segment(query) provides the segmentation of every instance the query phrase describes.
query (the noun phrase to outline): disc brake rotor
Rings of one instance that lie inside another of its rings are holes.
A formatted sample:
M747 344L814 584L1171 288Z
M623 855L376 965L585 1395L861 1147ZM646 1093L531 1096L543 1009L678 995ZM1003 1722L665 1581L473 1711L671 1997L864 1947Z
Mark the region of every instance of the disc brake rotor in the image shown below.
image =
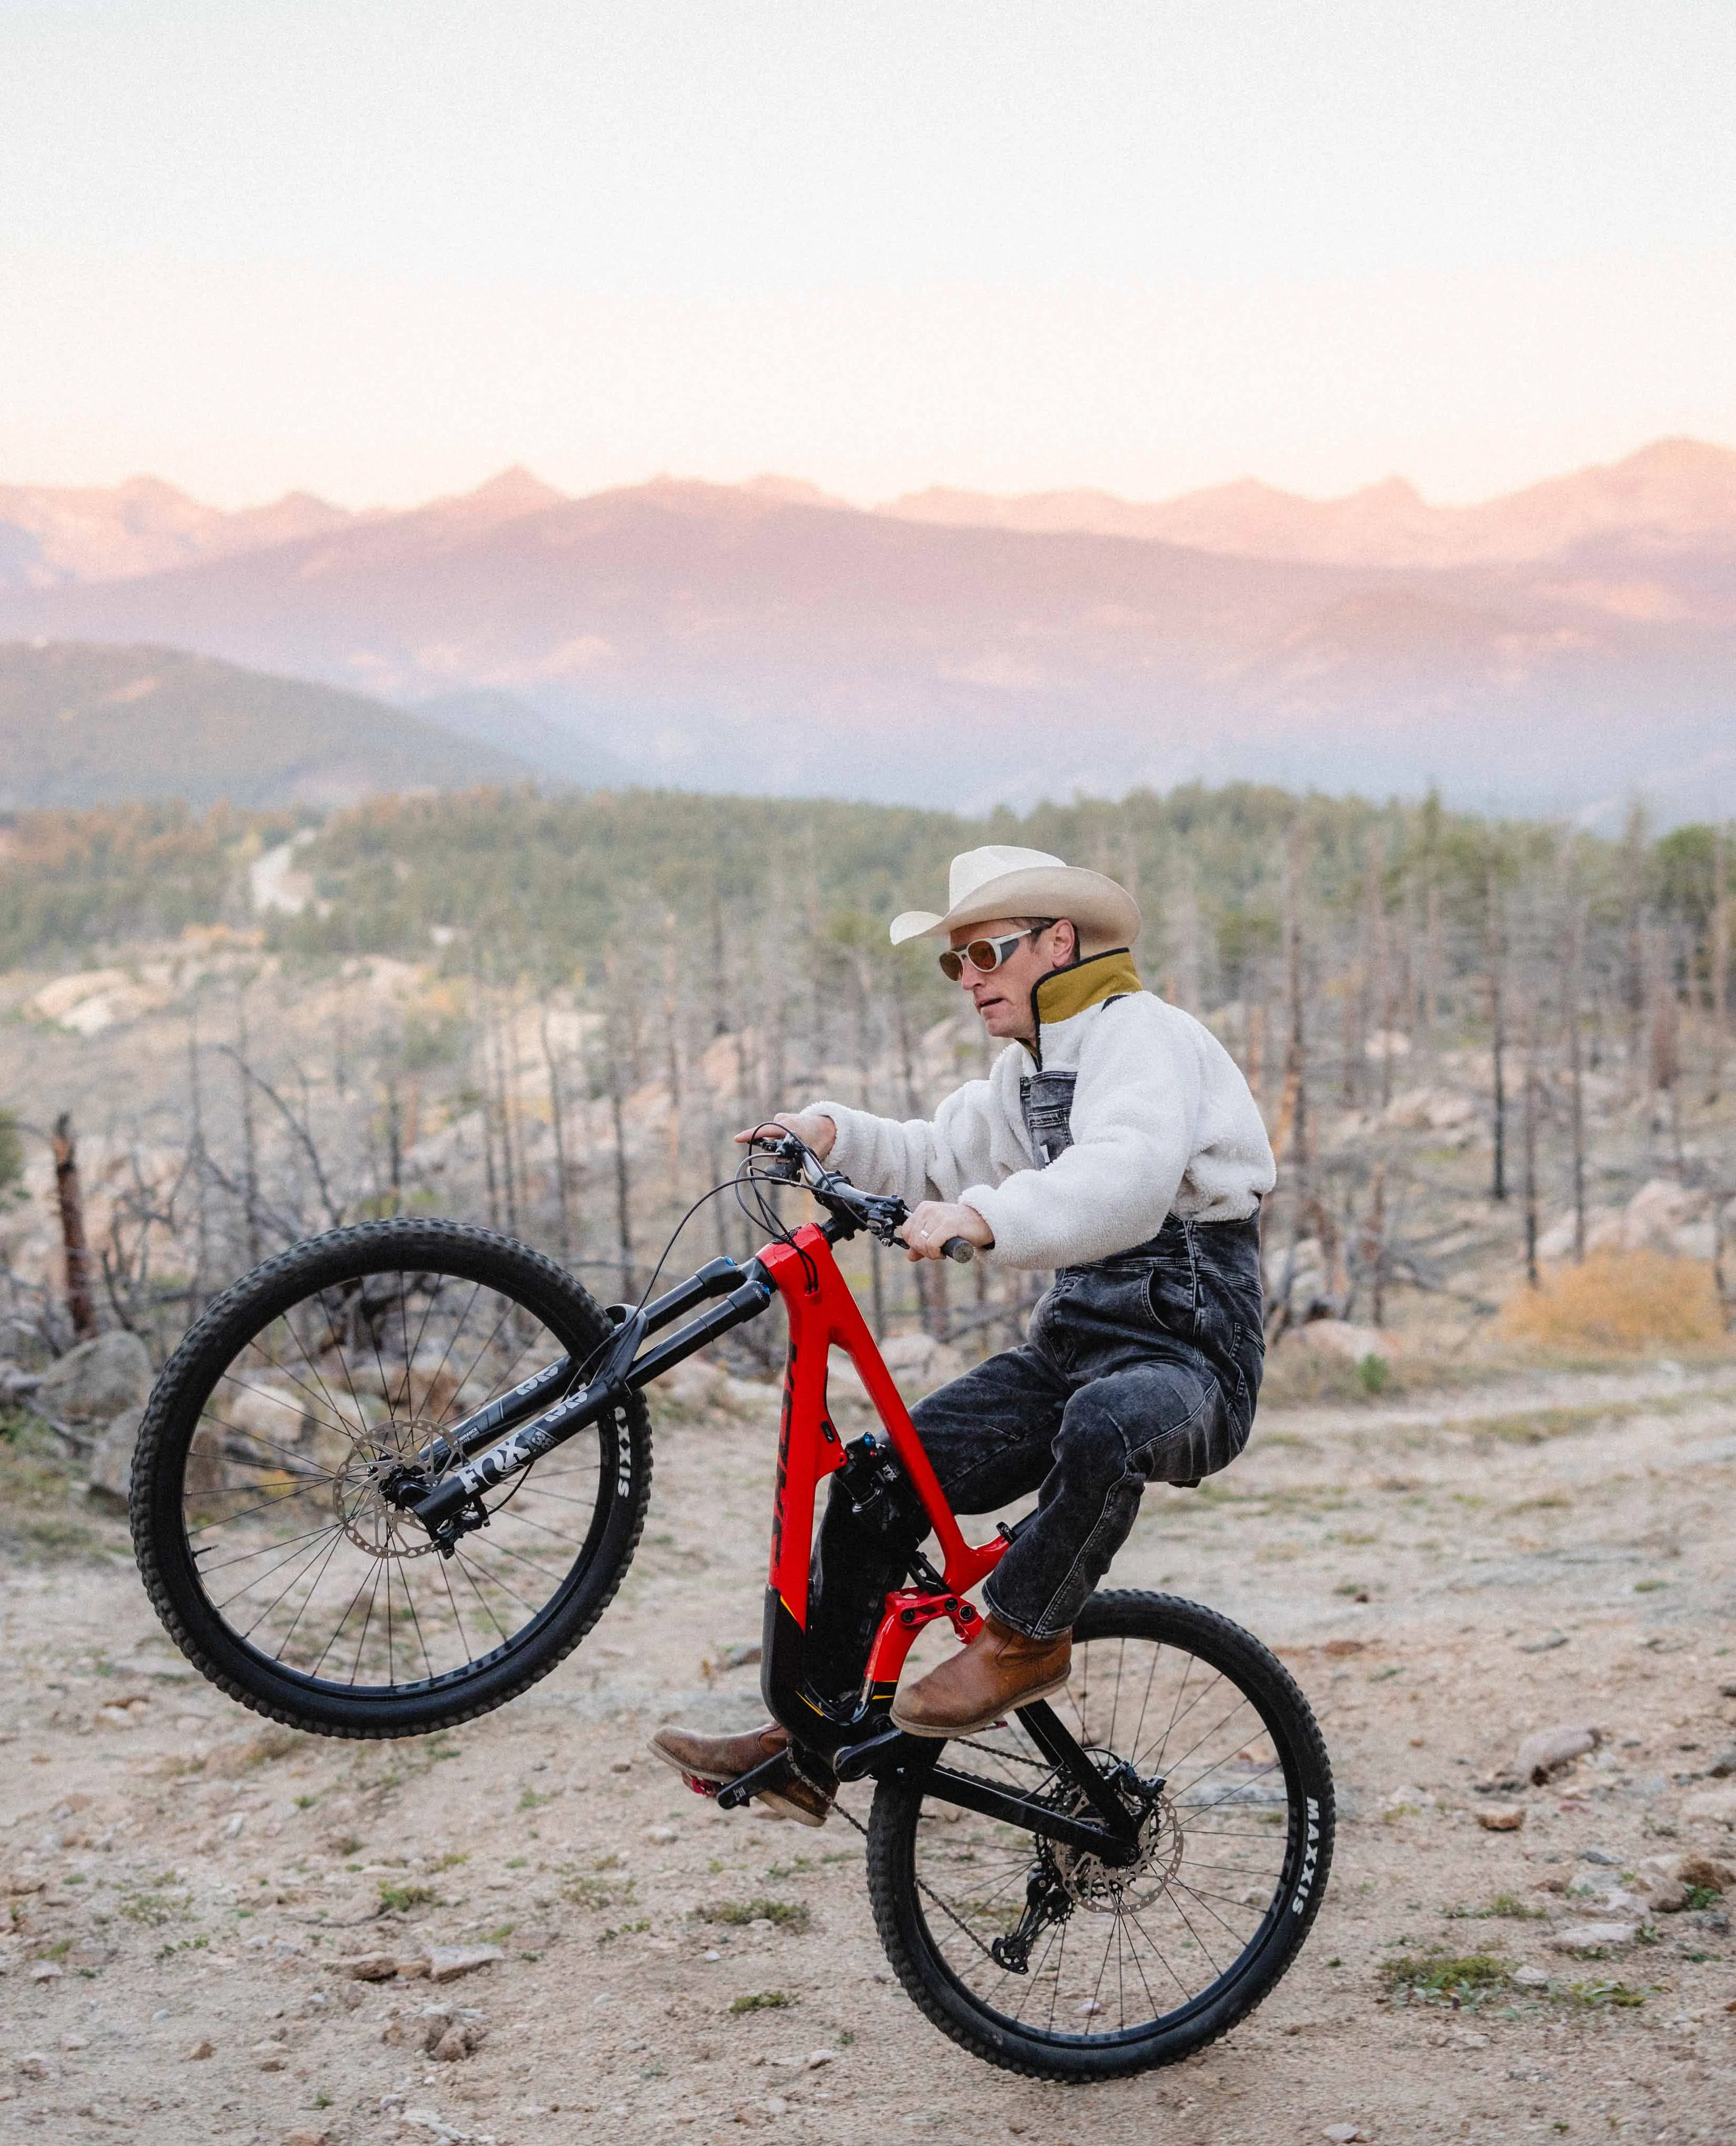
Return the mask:
M366 1554L375 1558L412 1558L430 1554L437 1545L402 1510L386 1501L380 1487L386 1476L410 1463L437 1434L436 1427L414 1419L403 1422L392 1419L370 1428L366 1437L353 1443L350 1456L332 1477L332 1495L338 1521L348 1540Z
M1143 1908L1166 1891L1182 1861L1185 1838L1175 1807L1165 1792L1150 1800L1140 1823L1137 1859L1126 1864L1105 1864L1096 1854L1065 1843L1050 1842L1045 1844L1059 1882L1075 1904L1090 1912L1109 1913ZM1071 1815L1091 1815L1082 1792L1074 1796Z

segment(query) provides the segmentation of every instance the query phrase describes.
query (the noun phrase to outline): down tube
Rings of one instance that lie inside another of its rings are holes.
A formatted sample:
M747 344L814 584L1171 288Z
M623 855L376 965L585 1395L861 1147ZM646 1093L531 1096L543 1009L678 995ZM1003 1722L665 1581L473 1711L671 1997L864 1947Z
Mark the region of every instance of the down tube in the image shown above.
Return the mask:
M842 1446L826 1414L826 1380L831 1337L823 1281L835 1273L829 1245L815 1232L818 1244L810 1250L811 1270L796 1251L780 1245L761 1255L763 1265L786 1300L789 1335L777 1460L761 1662L761 1692L774 1718L806 1740L828 1742L826 1719L806 1693L803 1673L804 1643L817 1484L843 1465ZM821 1277L821 1289L810 1290L808 1272Z

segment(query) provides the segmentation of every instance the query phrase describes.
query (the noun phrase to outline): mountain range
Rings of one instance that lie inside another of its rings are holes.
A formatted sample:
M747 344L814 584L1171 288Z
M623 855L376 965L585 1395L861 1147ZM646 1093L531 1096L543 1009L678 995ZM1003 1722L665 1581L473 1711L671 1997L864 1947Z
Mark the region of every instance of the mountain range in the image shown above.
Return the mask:
M536 771L514 755L351 691L263 674L162 646L0 644L0 808L81 807L131 800L182 797L198 809L222 801L248 809L304 804L327 810L375 794L528 782Z
M1074 532L1159 541L1229 555L1399 568L1536 563L1612 537L1629 549L1667 552L1736 536L1736 452L1685 440L1666 440L1612 466L1590 468L1479 504L1451 508L1428 505L1409 482L1395 477L1334 500L1314 501L1247 478L1156 504L1130 502L1090 489L1002 497L939 487L906 495L879 511L906 520L1049 533Z
M1736 810L1736 452L1682 440L1474 507L1430 507L1399 480L1322 503L1245 482L1149 507L1085 492L1011 499L930 491L865 512L789 478L730 487L664 480L571 500L516 470L468 495L402 512L349 515L301 496L235 517L147 488L104 518L95 495L0 490L0 556L26 559L0 592L0 635L172 646L400 703L457 711L479 741L554 771L553 759L682 786L834 794L963 806L1238 776L1383 792L1434 781L1462 804L1608 814L1643 789L1666 819Z

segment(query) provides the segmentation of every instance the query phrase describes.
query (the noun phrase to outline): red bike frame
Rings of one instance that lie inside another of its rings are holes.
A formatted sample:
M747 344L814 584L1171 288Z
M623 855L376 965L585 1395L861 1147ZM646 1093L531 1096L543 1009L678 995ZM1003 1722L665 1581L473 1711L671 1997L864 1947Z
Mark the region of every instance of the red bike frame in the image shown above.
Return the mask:
M759 1264L784 1299L790 1330L773 1513L761 1684L769 1709L800 1743L829 1753L856 1733L866 1713L889 1704L910 1647L927 1624L945 1616L963 1642L980 1628L980 1614L964 1596L992 1570L1008 1546L1002 1537L975 1547L965 1542L900 1394L820 1228L808 1224L759 1254ZM866 1699L851 1721L841 1721L808 1687L803 1670L816 1497L821 1481L845 1465L845 1449L827 1410L830 1353L836 1346L850 1356L879 1415L898 1461L919 1497L939 1542L944 1562L940 1590L903 1589L891 1593L868 1659Z
M925 1793L1120 1864L1138 1856L1140 1819L1043 1700L1018 1709L1025 1732L1081 1799L1077 1811L1056 1809L1053 1796L1030 1797L939 1764L940 1744L906 1735L890 1723L889 1709L908 1650L921 1629L941 1616L968 1642L982 1619L965 1595L994 1568L1007 1546L1004 1536L975 1547L965 1540L901 1399L833 1257L829 1230L809 1224L766 1246L745 1268L721 1257L652 1303L611 1309L614 1333L576 1390L570 1360L545 1367L433 1441L417 1466L385 1483L384 1495L416 1515L442 1550L487 1517L482 1494L527 1467L635 1390L783 1296L790 1326L762 1651L761 1688L771 1716L790 1731L791 1745L720 1789L695 1783L733 1809L795 1772L834 1789L838 1780L921 1772ZM941 1546L940 1584L890 1591L854 1705L816 1691L806 1677L806 1624L816 1497L821 1481L851 1464L827 1409L827 1375L834 1347L850 1355L878 1413L904 1478L914 1490ZM816 1197L843 1210L842 1235L874 1223L864 1211L873 1195L856 1195L840 1179L815 1185ZM648 1335L716 1298L723 1300L641 1354ZM902 1202L881 1200L889 1225L903 1215Z

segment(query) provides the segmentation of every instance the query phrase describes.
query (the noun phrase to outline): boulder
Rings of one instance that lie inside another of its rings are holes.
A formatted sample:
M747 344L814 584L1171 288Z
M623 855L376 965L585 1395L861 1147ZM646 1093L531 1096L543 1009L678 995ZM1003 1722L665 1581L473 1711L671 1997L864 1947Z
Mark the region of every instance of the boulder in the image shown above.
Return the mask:
M1590 1725L1567 1724L1536 1731L1524 1739L1515 1757L1516 1770L1535 1785L1543 1786L1553 1774L1596 1749L1602 1738L1602 1731Z
M1399 1351L1393 1335L1376 1327L1335 1320L1313 1320L1302 1325L1287 1330L1283 1345L1287 1348L1299 1346L1357 1364L1371 1356L1386 1364L1393 1361Z
M1665 1253L1710 1257L1714 1250L1709 1218L1709 1195L1703 1190L1691 1190L1670 1179L1659 1178L1649 1180L1628 1203L1622 1217L1621 1245L1624 1250L1654 1249Z
M778 1386L741 1380L701 1356L685 1360L662 1376L651 1390L653 1397L678 1416L701 1416L716 1411L751 1420L778 1401L781 1390Z
M218 1389L207 1405L207 1417L270 1448L293 1447L302 1444L317 1424L306 1394L284 1383L255 1376L247 1380L227 1379Z
M1622 1227L1622 1210L1595 1205L1588 1209L1586 1217L1586 1247L1588 1250L1606 1249L1619 1243ZM1537 1249L1539 1259L1551 1263L1571 1256L1575 1245L1575 1219L1570 1212L1544 1230L1539 1236Z
M144 1404L153 1378L149 1356L143 1342L136 1335L118 1329L77 1346L57 1360L43 1375L33 1404L46 1416L70 1424L107 1424L124 1411Z
M1629 1922L1607 1921L1589 1921L1564 1927L1556 1932L1550 1941L1556 1950L1581 1957L1594 1957L1632 1944L1638 1936L1638 1925Z
M963 1374L969 1366L958 1351L926 1334L917 1333L891 1337L880 1345L881 1357L905 1399L926 1394Z
M505 1955L500 1948L491 1945L434 1945L427 1954L429 1979L436 1982L451 1980L503 1959Z
M1427 1087L1404 1091L1394 1097L1383 1113L1384 1121L1396 1129L1440 1133L1456 1133L1473 1128L1481 1115L1476 1099L1462 1092L1443 1087Z
M125 1507L128 1502L133 1455L144 1411L142 1406L132 1406L117 1415L97 1436L90 1460L88 1489L97 1501Z

